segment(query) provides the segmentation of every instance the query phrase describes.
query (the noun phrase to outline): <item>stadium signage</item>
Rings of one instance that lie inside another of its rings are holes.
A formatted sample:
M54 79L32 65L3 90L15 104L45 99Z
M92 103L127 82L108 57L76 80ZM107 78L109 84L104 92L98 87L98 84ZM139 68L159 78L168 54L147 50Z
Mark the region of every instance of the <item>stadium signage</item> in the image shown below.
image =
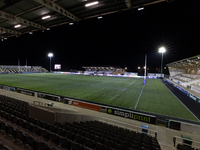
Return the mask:
M23 94L31 96L34 96L34 91L30 91L17 88L17 92Z
M200 103L200 99L194 95L190 93L188 93L188 96L194 100Z
M123 110L119 110L112 108L108 108L107 111L108 114L110 114L123 117L126 118L127 118L140 121L152 124L156 124L156 117L154 116L147 115L134 112L131 112Z
M100 112L101 107L99 105L89 104L91 103L86 103L74 100L73 100L71 105L79 107L88 109Z
M60 102L60 97L58 96L51 95L43 93L39 93L36 95L40 98L42 98L46 99Z

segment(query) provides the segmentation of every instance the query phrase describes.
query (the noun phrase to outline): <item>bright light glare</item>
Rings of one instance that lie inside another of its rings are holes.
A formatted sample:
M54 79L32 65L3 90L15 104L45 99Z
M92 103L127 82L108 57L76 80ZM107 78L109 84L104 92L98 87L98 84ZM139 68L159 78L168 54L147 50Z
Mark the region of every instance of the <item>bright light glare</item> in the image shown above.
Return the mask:
M98 19L102 19L104 17L100 16L99 15Z
M15 25L14 28L18 28L22 26L19 24L17 25Z
M98 1L94 1L96 2L89 3L84 6L87 7L95 5L99 3Z
M53 57L53 53L49 53L48 56L49 57Z
M52 16L48 15L41 18L44 20L47 19L51 17Z
M29 32L29 34L33 34L33 32Z
M137 68L140 69L140 67Z
M138 8L138 11L145 9L143 8L145 7L142 7Z
M166 51L167 50L163 47L162 47L160 48L159 49L159 53L165 53Z
M69 23L69 25L73 25L75 23Z

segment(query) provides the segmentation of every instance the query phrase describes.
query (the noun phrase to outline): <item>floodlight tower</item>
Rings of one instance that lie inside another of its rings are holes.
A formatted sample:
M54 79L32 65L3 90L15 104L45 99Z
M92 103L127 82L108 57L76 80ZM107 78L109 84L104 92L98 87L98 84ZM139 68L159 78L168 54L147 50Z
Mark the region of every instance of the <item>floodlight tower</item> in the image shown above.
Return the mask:
M161 79L162 77L162 73L163 63L163 53L167 52L166 51L165 47L160 47L159 49L159 53L161 53L162 54L161 67Z
M48 56L50 59L50 73L51 71L51 57L53 57L53 53L49 53Z

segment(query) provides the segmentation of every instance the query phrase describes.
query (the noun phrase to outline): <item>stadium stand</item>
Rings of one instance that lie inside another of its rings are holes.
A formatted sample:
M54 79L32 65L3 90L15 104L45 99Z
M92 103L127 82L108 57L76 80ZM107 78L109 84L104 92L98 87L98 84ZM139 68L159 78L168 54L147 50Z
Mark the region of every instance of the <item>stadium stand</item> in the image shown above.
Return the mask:
M55 125L50 124L29 116L29 103L12 98L0 95L0 117L1 115L0 124L0 130L5 133L5 135L13 138L15 142L20 142L24 147L28 147L34 150L56 150L60 149L81 150L92 150L90 149L99 150L109 149L112 150L127 150L131 149L146 150L161 150L160 146L156 138L149 135L145 133L141 133L133 131L101 122L97 121L76 122L63 124L56 122Z
M0 66L0 72L1 74L8 73L20 73L18 72L23 73L27 73L25 72L30 73L43 73L48 72L46 69L40 66L12 66L7 65L3 66Z
M170 78L172 80L176 83L188 88L189 90L189 88L193 91L199 94L200 94L200 84L199 86L200 80L200 72L199 67L200 55L196 55L198 56L195 56L181 60L167 64L168 68L169 68Z

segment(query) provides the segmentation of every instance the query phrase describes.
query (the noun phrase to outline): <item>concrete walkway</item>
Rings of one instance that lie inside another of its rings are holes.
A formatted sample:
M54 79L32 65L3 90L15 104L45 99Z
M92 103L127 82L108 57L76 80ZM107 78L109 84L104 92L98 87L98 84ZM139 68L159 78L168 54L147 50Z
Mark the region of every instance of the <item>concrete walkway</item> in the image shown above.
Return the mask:
M47 103L52 102L54 103L53 107L63 109L69 111L71 112L69 113L77 113L83 115L95 116L97 119L97 120L101 121L102 120L106 122L112 122L117 126L124 126L124 128L131 125L141 127L144 123L142 122L137 121L120 117L107 114L106 113L98 112L77 107L70 105L65 104L58 102L48 100L31 96L25 95L18 93L4 90L0 89L0 94L3 95L17 99L28 102L29 104L33 104L34 101L39 101L44 103L47 102ZM149 124L145 123L147 126L148 125L150 130L156 130L157 132L157 138L161 146L162 150L175 150L175 148L173 146L173 137L176 136L186 135L192 138L192 140L199 141L200 141L200 135L197 135L179 131L174 130L164 127L165 126L153 125Z

